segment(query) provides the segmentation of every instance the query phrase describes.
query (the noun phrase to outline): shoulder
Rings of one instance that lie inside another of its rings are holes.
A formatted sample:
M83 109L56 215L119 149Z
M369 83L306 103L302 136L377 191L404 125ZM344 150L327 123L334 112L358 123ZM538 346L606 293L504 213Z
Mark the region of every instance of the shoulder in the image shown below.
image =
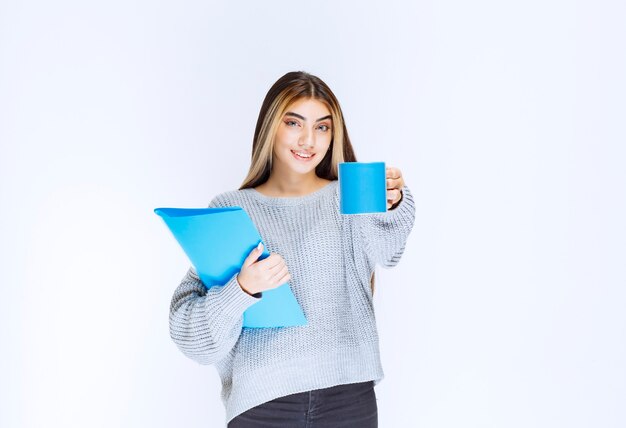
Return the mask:
M209 207L225 207L230 206L237 205L241 204L241 201L245 199L247 194L249 193L251 189L244 189L242 190L233 190L220 193L213 197L209 203Z

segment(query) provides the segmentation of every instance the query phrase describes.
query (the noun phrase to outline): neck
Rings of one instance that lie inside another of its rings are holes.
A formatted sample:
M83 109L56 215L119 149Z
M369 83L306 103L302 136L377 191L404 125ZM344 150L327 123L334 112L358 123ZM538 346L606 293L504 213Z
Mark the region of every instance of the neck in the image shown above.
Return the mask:
M301 196L309 194L320 189L330 182L328 180L318 177L313 171L309 174L304 175L300 174L279 174L274 171L270 176L266 182L256 188L256 190L269 196L288 197Z

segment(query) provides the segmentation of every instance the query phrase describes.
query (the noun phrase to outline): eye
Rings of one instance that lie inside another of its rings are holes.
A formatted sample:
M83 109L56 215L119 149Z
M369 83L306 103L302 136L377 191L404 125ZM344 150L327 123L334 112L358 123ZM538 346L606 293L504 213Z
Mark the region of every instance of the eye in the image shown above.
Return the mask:
M291 120L286 120L285 122L287 125L288 126L298 125L299 124L295 121Z
M326 125L320 125L319 127L323 132L327 132L330 128Z

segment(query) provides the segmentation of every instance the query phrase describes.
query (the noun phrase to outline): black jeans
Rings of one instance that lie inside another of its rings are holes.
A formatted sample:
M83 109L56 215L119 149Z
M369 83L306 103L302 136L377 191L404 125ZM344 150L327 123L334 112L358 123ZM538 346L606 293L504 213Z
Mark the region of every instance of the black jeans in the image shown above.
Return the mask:
M278 398L250 409L232 419L228 424L227 428L373 428L378 428L378 417L376 397L372 381L359 383L339 385L332 387L294 394Z

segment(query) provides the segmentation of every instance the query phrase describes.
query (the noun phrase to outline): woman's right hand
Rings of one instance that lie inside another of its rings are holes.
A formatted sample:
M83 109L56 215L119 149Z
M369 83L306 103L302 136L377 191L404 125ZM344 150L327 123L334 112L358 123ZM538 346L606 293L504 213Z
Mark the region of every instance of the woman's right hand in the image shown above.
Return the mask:
M237 277L239 284L244 291L251 295L267 290L279 287L290 280L291 276L288 271L285 261L279 254L274 253L259 262L258 258L263 254L263 244L259 243L257 247L251 251L245 260L241 269Z

